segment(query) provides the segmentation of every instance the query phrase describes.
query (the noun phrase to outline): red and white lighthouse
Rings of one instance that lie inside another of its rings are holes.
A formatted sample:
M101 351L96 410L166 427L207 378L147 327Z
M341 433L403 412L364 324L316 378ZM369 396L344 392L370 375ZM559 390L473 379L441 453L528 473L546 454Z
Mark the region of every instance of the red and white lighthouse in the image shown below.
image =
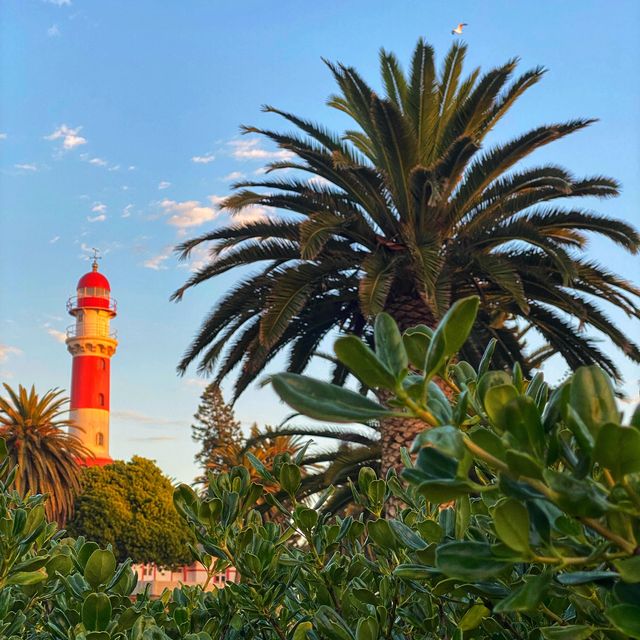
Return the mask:
M98 271L97 255L93 257L92 270L81 277L77 285L76 295L67 301L67 310L75 319L75 324L67 328L66 345L73 358L70 406L70 418L75 426L69 430L80 439L94 457L81 461L88 466L104 465L112 462L109 451L110 361L117 348L116 333L110 330L110 320L116 316L116 301L111 298L110 284L105 276Z

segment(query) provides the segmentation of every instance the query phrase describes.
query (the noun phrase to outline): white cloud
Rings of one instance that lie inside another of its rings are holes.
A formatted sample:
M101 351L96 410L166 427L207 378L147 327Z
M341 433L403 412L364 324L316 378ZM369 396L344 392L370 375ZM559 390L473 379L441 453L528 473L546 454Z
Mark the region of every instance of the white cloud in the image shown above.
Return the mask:
M92 223L99 222L104 222L107 218L108 217L104 214L99 214L101 215L91 216L87 216L87 218L88 222Z
M134 165L130 165L129 167L128 165L128 170L130 171L134 171L136 168L136 166Z
M59 37L61 33L57 24L53 24L52 26L47 29L47 36L50 37Z
M170 257L173 251L173 246L166 246L162 251L162 252L150 258L144 262L144 267L154 270L163 270L167 268L163 263Z
M161 181L158 185L158 189L161 190L163 190L171 186L171 182L165 181Z
M107 205L103 203L99 202L94 202L91 211L95 213L99 213L101 214L106 213L107 209Z
M30 171L34 172L37 171L37 165L33 163L25 163L21 164L14 164L14 168L25 171Z
M160 203L166 214L172 214L167 223L180 229L197 226L212 220L218 215L218 211L212 207L204 206L200 202L195 200L180 202L165 199ZM213 205L217 205L220 199L216 196L210 196L209 198Z
M282 149L270 151L260 147L260 140L256 138L249 139L233 140L228 143L232 147L231 155L235 158L241 160L288 160L294 158L295 154L290 151Z
M7 133L0 133L0 140L4 140L7 139L8 136Z
M44 138L48 140L57 140L62 139L63 143L63 149L68 150L87 143L87 139L79 135L79 133L82 127L71 128L64 124L63 124L52 133Z
M120 169L120 165L118 164L116 164L109 167L108 170L109 171L114 172L112 171L117 171Z
M215 160L215 156L211 153L206 153L205 155L201 156L194 156L191 158L192 162L200 164L207 164L214 161Z
M53 237L49 240L50 245L51 244L54 244L58 242L59 241L61 236L57 235Z
M101 158L97 157L94 157L88 160L89 164L91 164L97 166L103 166L101 167L107 166L108 162L105 160Z
M256 221L268 219L268 212L270 208L257 205L251 205L244 208L239 212L232 215L233 224L245 225Z
M124 207L124 208L121 215L122 218L127 218L131 216L132 209L134 208L134 204L129 204Z
M71 6L71 0L43 0L45 3L52 4L59 7L66 6Z
M186 386L193 387L199 389L204 389L209 383L209 381L203 379L197 378L187 378L183 380L183 381Z
M245 174L239 171L234 171L221 178L221 180L229 182L239 180L245 177Z
M47 333L51 336L57 341L61 343L65 343L66 339L66 333L62 331L60 331L50 327L46 328Z
M0 344L0 362L6 362L11 355L20 355L23 353L21 349L11 346L3 344Z
M210 262L212 256L209 248L201 246L198 246L193 249L189 255L189 260L187 265L188 269L192 272L198 271Z
M137 411L131 410L121 410L119 411L111 411L111 416L120 420L145 424L154 425L181 426L187 426L184 421L176 419L153 417Z

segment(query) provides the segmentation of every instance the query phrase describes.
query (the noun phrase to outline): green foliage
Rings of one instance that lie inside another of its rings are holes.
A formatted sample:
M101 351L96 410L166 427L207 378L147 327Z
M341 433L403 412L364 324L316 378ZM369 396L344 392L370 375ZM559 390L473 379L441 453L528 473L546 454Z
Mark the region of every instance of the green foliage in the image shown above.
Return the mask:
M251 455L259 483L244 465L211 477L202 496L183 484L173 491L174 506L193 534L192 556L206 568L208 584L218 572L234 565L241 579L213 592L181 586L153 601L145 594L132 597L136 579L127 561L119 563L111 546L67 538L45 519L41 495L22 500L10 487L15 473L0 443L0 637L51 640L238 640L252 636L264 640L349 640L465 638L571 640L640 638L640 475L631 455L614 456L621 442L634 452L636 427L620 425L611 387L596 369L580 370L552 394L539 376L528 381L516 367L511 374L488 371L487 358L481 375L445 348L437 372L452 391L449 398L430 384L428 372L408 371L404 336L385 318L378 324L385 346L374 354L393 376L393 412L422 420L426 428L413 445L414 459L405 451L406 466L401 478L392 470L382 479L370 468L362 468L349 484L354 500L363 510L356 516L334 516L320 508L331 496L331 488L320 495L314 506L297 495L304 487L301 466L305 451L278 454L269 465ZM462 300L433 333L464 340L476 311L473 301ZM321 397L312 392L318 381L306 380L310 394L290 393L300 411L328 408L328 388L321 383ZM260 508L265 502L280 513L278 521L265 521ZM356 402L350 409L366 421L369 409ZM275 376L286 396L290 376ZM371 361L351 363L357 376ZM344 390L335 386L338 404L345 402ZM410 374L415 391L409 392L403 382ZM390 504L396 509L396 518L384 518ZM430 345L423 345L425 369Z
M49 498L44 505L48 517L63 524L72 514L75 496L80 489L80 469L76 461L93 456L75 435L69 433L67 429L71 424L68 418L68 399L63 396L61 390L53 389L41 395L37 394L33 385L29 391L20 384L17 391L7 384L3 384L6 396L0 396L0 438L4 439L12 462L16 467L15 488L22 494L48 494Z
M195 422L192 426L192 439L201 446L194 459L200 466L205 474L209 471L218 472L229 470L229 461L224 454L226 449L231 446L242 447L243 439L240 422L236 420L232 407L225 402L220 387L215 383L210 383L202 394L198 408L194 418ZM200 480L205 482L204 475Z
M120 562L129 558L135 563L146 563L153 562L161 566L176 566L190 562L188 545L192 540L192 536L176 512L172 502L173 486L153 461L136 456L129 462L117 461L105 467L90 467L83 471L83 492L77 497L75 514L68 526L71 535L82 536L99 543L102 547L111 546Z
M640 431L634 426L622 426L610 378L597 367L582 367L552 394L540 375L528 381L516 365L512 373L488 370L490 354L484 355L481 373L456 357L446 344L460 345L468 337L477 309L477 299L459 300L431 334L410 328L398 340L398 330L388 318L376 323L378 345L359 360L356 347L336 351L337 358L360 379L382 369L392 380L378 376L378 385L392 395L393 415L422 419L426 430L414 441L415 458L402 474L410 486L404 488L393 472L383 481L363 470L352 489L356 502L365 506L373 519L359 519L365 536L359 549L345 546L352 518L325 520L326 531L311 539L298 525L310 550L323 548L319 540L323 535L339 547L329 547L320 574L330 575L339 553L342 579L330 585L338 591L332 611L305 612L321 637L356 637L357 629L365 629L365 616L373 615L377 624L389 623L388 611L379 610L389 575L399 581L390 587L395 599L393 631L399 637L453 637L456 629L477 634L471 637L594 638L640 637L640 590ZM330 414L331 390L329 385L298 376L292 386L290 374L272 376L276 392L298 412L313 416L319 409ZM372 418L361 400L349 405L345 390L333 386L337 412L367 423ZM350 588L356 598L366 590L375 608L355 612L348 609ZM404 504L396 520L379 519L390 496ZM435 373L450 390L448 399L428 381ZM352 567L359 552L367 559L366 571ZM404 616L406 609L414 611L419 602L423 616ZM401 590L407 580L413 586L410 593ZM303 385L307 393L295 393ZM290 516L296 525L295 508Z

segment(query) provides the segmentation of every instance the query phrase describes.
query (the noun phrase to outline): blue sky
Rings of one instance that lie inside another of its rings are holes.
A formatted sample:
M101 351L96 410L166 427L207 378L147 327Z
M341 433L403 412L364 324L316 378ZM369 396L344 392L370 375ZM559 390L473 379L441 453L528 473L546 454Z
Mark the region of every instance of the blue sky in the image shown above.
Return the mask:
M377 50L383 45L407 62L416 38L424 36L442 57L452 39L450 29L461 21L467 22L468 65L487 68L519 55L522 69L540 64L550 68L543 82L527 94L492 136L502 141L538 124L584 116L600 118L597 125L538 152L534 162L556 161L578 174L607 174L623 182L622 197L596 205L599 211L638 223L640 198L640 81L636 66L640 56L640 4L634 0L570 2L355 0L349 2L156 0L1 0L0 31L0 378L12 384L35 384L38 389L69 387L70 357L59 337L71 320L65 313L65 301L88 266L87 249L96 246L105 254L101 267L109 278L121 313L114 323L121 343L113 362L111 454L124 459L136 453L156 459L169 475L189 481L195 473L189 425L204 383L192 371L182 379L175 374L176 363L207 309L238 277L232 273L189 293L181 304L169 303L169 294L188 277L190 265L179 265L170 250L178 240L225 223L229 218L214 205L237 176L251 176L278 153L260 141L239 136L239 124L281 126L276 117L259 112L265 102L338 128L345 122L324 104L334 85L320 57L352 64L372 82L377 82ZM241 422L276 423L287 413L269 390L250 389L236 404ZM638 281L640 262L601 241L592 242L590 253L610 268ZM636 395L640 370L617 354L629 394ZM615 315L626 332L638 335L638 324ZM559 361L547 367L551 380L565 373Z

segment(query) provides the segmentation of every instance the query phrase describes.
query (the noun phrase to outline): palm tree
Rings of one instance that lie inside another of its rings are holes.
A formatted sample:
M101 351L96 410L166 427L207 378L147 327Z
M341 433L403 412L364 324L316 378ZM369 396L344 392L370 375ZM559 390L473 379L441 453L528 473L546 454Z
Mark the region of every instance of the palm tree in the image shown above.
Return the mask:
M80 488L80 467L76 461L92 455L76 436L70 434L64 429L72 424L66 417L68 399L62 396L62 390L53 389L40 396L35 392L33 385L29 391L20 384L17 392L5 383L6 397L0 396L0 435L6 442L10 458L18 468L15 483L16 490L21 494L49 494L45 507L48 518L62 525L72 515L74 499Z
M578 197L609 198L618 195L618 182L600 175L580 179L558 165L523 166L518 164L543 146L581 130L595 121L586 119L539 126L510 141L483 149L484 140L522 95L545 75L540 67L513 79L516 59L483 74L477 69L463 77L464 44L453 44L438 72L432 48L420 39L407 74L393 54L381 51L382 97L351 66L328 64L341 92L328 101L354 123L340 135L275 107L264 107L294 125L300 132L285 133L248 127L244 129L276 143L289 157L268 166L266 171L293 170L282 177L239 182L222 205L233 214L254 206L283 210L282 214L212 230L177 247L185 259L199 245L210 243L211 259L172 295L177 301L188 289L233 269L254 265L259 269L241 280L212 308L178 366L181 372L198 359L200 372L213 373L218 381L239 368L234 390L238 396L282 349L289 349L288 369L298 373L305 368L325 337L337 329L370 339L372 317L383 309L392 314L402 329L421 323L432 327L455 300L476 293L482 300L475 330L460 356L476 365L490 337L498 340L493 364L503 367L518 361L526 371L539 365L549 355L559 353L571 367L595 362L616 377L619 369L586 329L598 330L634 361L640 361L640 348L613 324L596 301L602 300L638 319L638 287L588 258L584 251L590 234L602 235L633 254L639 250L640 235L629 225L573 205ZM384 470L397 461L400 446L410 443L418 426L395 421L381 425ZM528 352L524 334L532 328L544 345L534 353ZM344 382L347 372L337 364L333 373L334 382Z
M251 426L249 440L240 442L236 440L228 440L219 444L216 448L210 460L205 462L205 471L217 474L230 471L234 466L245 466L249 472L252 481L262 483L268 493L276 490L275 485L271 486L264 482L246 454L249 453L256 457L266 468L271 469L277 456L287 455L294 456L302 449L303 445L300 438L277 432L267 425L262 432L255 423ZM206 484L206 477L201 481Z
M318 437L335 441L337 446L305 452L301 463L308 471L303 477L300 489L297 495L299 500L324 493L331 486L334 490L322 506L323 511L330 513L344 512L345 509L353 510L353 493L349 482L356 482L361 467L371 467L379 476L381 472L381 449L378 425L371 424L361 428L326 426L280 426L273 432L255 432L247 442L247 448L255 447L264 439L276 433L281 437L292 437L298 439L304 439L311 444L310 438Z

